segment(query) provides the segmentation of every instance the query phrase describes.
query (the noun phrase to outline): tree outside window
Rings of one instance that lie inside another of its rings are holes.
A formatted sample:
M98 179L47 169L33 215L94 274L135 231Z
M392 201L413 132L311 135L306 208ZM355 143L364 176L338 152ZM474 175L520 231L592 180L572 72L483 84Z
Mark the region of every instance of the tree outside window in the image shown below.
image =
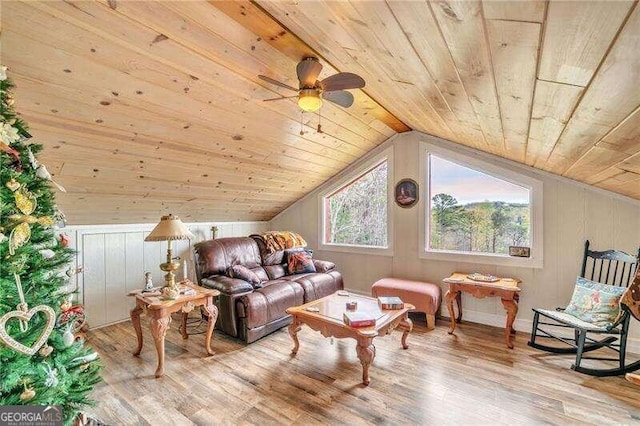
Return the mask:
M325 227L324 244L331 244L348 245L374 247L388 247L387 222L387 202L388 170L387 161L385 160L324 198L324 213Z
M530 189L443 159L431 154L429 158L430 164L430 220L429 249L434 250L487 253L508 255L510 246L530 246Z

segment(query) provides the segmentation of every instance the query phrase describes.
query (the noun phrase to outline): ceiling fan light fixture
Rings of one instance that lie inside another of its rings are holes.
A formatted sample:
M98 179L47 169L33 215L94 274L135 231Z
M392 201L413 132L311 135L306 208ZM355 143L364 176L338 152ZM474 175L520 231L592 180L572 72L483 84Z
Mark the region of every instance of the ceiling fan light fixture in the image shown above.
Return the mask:
M318 110L322 105L322 100L317 89L302 89L299 94L298 105L303 111L308 112L314 112Z

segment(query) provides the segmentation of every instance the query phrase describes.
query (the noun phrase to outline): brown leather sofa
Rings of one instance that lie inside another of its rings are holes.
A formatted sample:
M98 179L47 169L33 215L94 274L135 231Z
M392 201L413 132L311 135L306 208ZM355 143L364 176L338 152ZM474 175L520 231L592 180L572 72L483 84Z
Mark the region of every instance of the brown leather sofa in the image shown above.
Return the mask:
M331 294L344 287L341 274L334 270L335 264L314 259L315 273L308 273L288 275L285 263L285 250L268 253L261 239L257 236L247 237L223 238L200 242L194 246L197 278L201 286L219 290L221 294L218 299L219 316L217 322L217 327L229 335L250 343L290 323L292 318L284 311L289 307L299 305ZM255 273L261 280L261 288L256 288L248 281L228 276L229 268L235 265L243 265Z

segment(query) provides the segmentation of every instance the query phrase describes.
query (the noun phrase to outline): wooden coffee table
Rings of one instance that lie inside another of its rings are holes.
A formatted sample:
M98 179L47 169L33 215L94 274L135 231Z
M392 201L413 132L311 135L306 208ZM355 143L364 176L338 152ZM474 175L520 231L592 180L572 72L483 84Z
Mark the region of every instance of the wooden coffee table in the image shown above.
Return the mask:
M405 302L403 309L395 310L379 310L377 299L350 294L346 296L342 296L336 293L300 306L289 308L285 311L294 318L288 329L294 343L293 354L297 354L299 347L299 341L297 335L304 323L312 329L320 332L324 337L347 338L354 338L357 342L356 352L363 368L362 383L367 386L370 382L369 375L369 368L375 356L375 348L373 344L373 339L378 336L385 336L399 326L403 330L402 341L403 350L408 348L407 337L413 327L413 323L408 317L408 312L415 307ZM346 302L357 301L357 310L373 313L377 319L375 326L356 328L350 327L344 323L343 315L346 310ZM313 311L317 308L317 312Z
M451 325L448 333L453 334L457 323L461 322L462 316L461 293L465 292L470 294L477 298L492 297L500 297L503 305L507 313L507 317L505 329L505 338L507 347L513 349L512 337L515 333L513 325L518 309L518 305L520 288L517 286L521 282L519 279L507 278L501 278L495 282L489 282L475 281L467 278L468 273L460 273L456 272L449 277L442 280L449 285L449 290L446 292L445 297L450 317ZM455 299L458 310L458 315L454 315L454 309L453 302Z

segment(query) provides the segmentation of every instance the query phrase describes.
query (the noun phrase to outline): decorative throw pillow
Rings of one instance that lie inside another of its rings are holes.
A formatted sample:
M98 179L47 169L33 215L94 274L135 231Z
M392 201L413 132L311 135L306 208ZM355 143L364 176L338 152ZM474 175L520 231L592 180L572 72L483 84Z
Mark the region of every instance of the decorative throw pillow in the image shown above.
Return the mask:
M640 320L640 267L638 267L636 273L634 280L622 297L621 303L627 306L627 307L631 313L636 319Z
M288 274L298 274L316 272L311 253L304 251L300 251L296 252L288 253L287 262L287 270Z
M262 288L262 283L258 275L247 267L237 264L239 265L234 265L229 269L228 273L230 277L235 278L241 279L248 282L255 288Z
M284 250L282 261L285 265L289 263L289 256L295 253L303 252L307 252L311 257L313 255L313 251L309 249L307 249L303 247L299 247L297 248L293 248Z
M593 324L599 327L609 327L616 321L620 314L620 301L622 296L626 289L625 287L613 286L594 282L578 276L571 301L565 310L565 313L572 315L583 321Z

